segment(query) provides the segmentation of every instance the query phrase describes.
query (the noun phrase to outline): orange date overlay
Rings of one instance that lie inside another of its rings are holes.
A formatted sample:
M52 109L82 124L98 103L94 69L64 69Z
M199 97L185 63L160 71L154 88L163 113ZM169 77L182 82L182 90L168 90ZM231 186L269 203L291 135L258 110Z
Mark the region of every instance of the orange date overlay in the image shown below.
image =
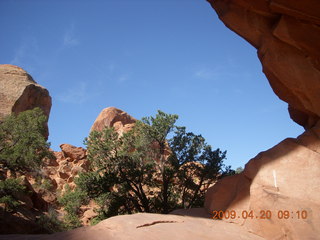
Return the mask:
M307 219L308 215L307 211L305 210L298 210L294 211L284 210L262 210L258 211L248 210L237 211L233 210L228 210L224 211L212 211L213 217L211 218L220 220L225 219L269 219L276 218L281 220L294 219L303 219L301 220Z

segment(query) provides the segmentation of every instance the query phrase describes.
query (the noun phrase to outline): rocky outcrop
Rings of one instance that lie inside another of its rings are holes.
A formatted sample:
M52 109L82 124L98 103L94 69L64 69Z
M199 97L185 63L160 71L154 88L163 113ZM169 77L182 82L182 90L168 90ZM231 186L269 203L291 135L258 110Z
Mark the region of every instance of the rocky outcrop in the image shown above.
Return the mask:
M76 147L69 144L61 144L60 147L62 151L60 152L54 152L55 158L57 159L52 159L48 161L46 165L43 169L43 171L50 180L53 187L55 191L64 191L67 185L72 189L75 187L74 179L78 176L79 173L87 171L89 167L89 163L87 159L87 154L86 150L80 147Z
M51 98L48 91L43 87L36 83L30 75L25 71L21 67L5 64L0 66L0 123L4 118L4 117L13 113L18 113L38 107L41 108L46 116L49 117L51 106ZM48 129L45 137L47 138L49 134Z
M258 51L258 56L263 66L263 70L276 94L289 104L289 112L292 119L305 128L306 132L295 139L291 138L286 139L271 149L260 153L246 164L244 171L240 174L223 179L209 189L206 196L205 207L209 212L218 211L223 211L236 213L236 218L224 217L224 221L236 223L243 226L249 231L268 239L319 239L320 231L317 227L320 223L320 196L319 191L320 187L320 123L319 119L320 113L320 66L319 62L320 38L320 2L315 0L308 1L260 0L209 0L223 22L231 29L251 43Z
M258 56L263 66L263 70L269 81L271 86L280 99L286 101L289 105L289 112L292 119L299 124L307 128L311 128L319 120L320 112L320 86L319 82L320 76L320 2L316 0L303 1L297 0L215 0L208 0L226 26L244 38L256 48L258 52Z
M120 135L123 133L128 131L132 129L136 121L137 120L125 112L121 110L114 107L109 107L104 109L103 109L97 118L92 126L90 131L101 131L106 127L114 127L115 131L117 131Z
M22 183L26 189L25 193L14 196L20 201L21 205L16 212L9 212L3 211L3 207L0 203L0 234L19 233L29 234L40 233L48 233L49 230L38 224L39 219L43 218L48 211L54 211L57 215L62 216L64 215L64 211L58 203L57 198L62 195L68 189L68 185L72 190L75 186L75 180L79 175L79 173L88 171L89 165L86 150L80 147L76 147L69 144L61 144L60 147L62 151L60 152L54 152L54 158L45 160L44 164L41 170L41 175L35 175L34 173L30 173L20 176ZM81 206L80 213L82 222L85 226L90 224L90 220L97 215L93 210L98 206L94 203L89 201L89 204ZM2 170L0 174L1 179L10 178L10 170Z

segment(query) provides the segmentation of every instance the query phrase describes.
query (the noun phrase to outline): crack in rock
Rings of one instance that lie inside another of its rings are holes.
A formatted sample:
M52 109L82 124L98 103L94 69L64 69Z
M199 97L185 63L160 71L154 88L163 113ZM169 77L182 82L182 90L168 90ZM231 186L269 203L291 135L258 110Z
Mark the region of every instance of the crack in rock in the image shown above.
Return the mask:
M166 220L168 221L164 220L160 221L162 220L158 221L156 221L149 223L148 223L141 225L137 226L136 228L146 227L157 224L162 223L176 223L179 221L170 221Z

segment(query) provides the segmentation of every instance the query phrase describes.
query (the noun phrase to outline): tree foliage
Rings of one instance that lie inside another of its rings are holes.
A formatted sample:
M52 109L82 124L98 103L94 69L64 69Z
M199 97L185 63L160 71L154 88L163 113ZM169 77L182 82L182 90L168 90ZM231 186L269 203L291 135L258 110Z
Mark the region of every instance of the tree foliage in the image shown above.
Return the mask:
M42 164L42 160L46 157L51 157L52 155L49 150L49 144L44 137L46 117L40 108L36 108L32 110L25 111L17 115L13 114L7 117L0 125L0 163L2 168L6 168L10 170L14 173L19 172L23 173L38 170Z
M65 191L64 195L58 198L58 202L64 206L64 210L65 210L67 214L64 218L64 226L66 229L70 229L78 227L82 226L81 225L81 223L78 217L79 209L81 205L86 203L87 197L86 193L85 192L80 190L79 188L72 192L69 186L67 186L66 193Z
M180 191L181 207L186 208L194 207L203 205L204 195L208 187L215 182L220 175L224 174L223 170L224 166L223 161L226 157L226 151L222 152L219 148L214 151L211 146L206 143L204 138L200 135L196 135L191 132L186 132L186 127L177 127L173 138L169 142L172 151L179 163L180 168L179 175L180 185L179 183Z
M5 211L11 211L15 210L16 207L20 205L19 201L15 198L18 193L24 192L25 188L21 183L20 179L17 179L14 178L10 179L0 180L0 203L3 203L5 206Z
M17 174L21 175L27 172L31 172L38 171L42 164L42 160L46 157L52 157L52 154L49 150L49 144L44 137L46 117L40 108L36 108L34 109L23 112L17 115L13 114L5 118L3 122L0 125L0 180L0 202L5 203L6 210L12 210L20 204L17 197L18 193L24 191L25 188L22 184L19 178L17 178ZM10 169L11 178L7 178L7 174L4 174Z
M207 144L202 136L187 132L185 127L178 127L174 125L179 116L158 111L155 117L147 117L137 122L132 130L120 136L113 128L106 128L102 131L93 131L85 141L88 151L88 158L91 163L91 171L81 174L76 181L78 190L85 192L90 199L95 199L100 206L100 219L116 215L139 212L148 212L167 213L177 208L199 207L203 205L205 191L223 172L223 161L226 156L226 152L219 149L213 150L211 146Z

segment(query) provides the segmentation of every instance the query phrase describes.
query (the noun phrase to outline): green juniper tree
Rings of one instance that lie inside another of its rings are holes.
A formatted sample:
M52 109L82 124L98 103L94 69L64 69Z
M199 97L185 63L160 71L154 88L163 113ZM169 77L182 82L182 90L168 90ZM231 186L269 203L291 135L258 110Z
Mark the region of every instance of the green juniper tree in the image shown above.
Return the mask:
M25 189L21 181L18 176L30 172L36 172L40 169L45 157L52 157L52 153L48 150L50 145L46 140L44 136L46 130L45 129L46 117L40 108L36 108L32 110L25 111L17 115L13 114L5 118L0 125L0 179L0 202L5 203L7 209L14 209L19 203L16 198L17 194ZM5 172L10 171L11 177L7 179Z
M225 173L223 170L224 166L223 161L226 157L226 151L222 152L219 148L214 151L211 146L206 143L204 138L200 135L196 135L191 132L186 132L186 127L177 127L173 138L169 141L172 152L179 164L180 168L178 172L178 176L179 182L178 186L180 194L179 198L181 203L179 207L187 208L203 206L204 199L204 195L209 186L215 182L219 176Z
M85 141L88 151L88 159L91 163L91 171L81 174L76 180L77 187L76 191L83 191L89 199L93 199L100 205L99 220L115 215L139 212L148 212L167 213L177 208L199 207L203 205L204 193L209 186L223 173L223 164L226 154L218 149L214 150L207 144L202 136L187 132L185 127L176 127L175 123L179 116L158 111L155 117L147 117L137 122L132 130L120 136L113 128L106 128L102 131L93 131Z
M45 116L40 108L36 108L34 109L25 111L17 115L13 114L5 118L5 119L0 125L0 161L1 167L11 170L13 174L18 173L23 173L37 170L41 168L43 158L53 156L49 150L50 145L44 137L45 131L46 116Z
M169 134L174 131L175 127L175 123L178 118L178 115L167 114L159 110L156 117L144 117L140 123L138 123L138 134L142 134L143 138L147 139L147 146L153 143L152 154L154 158L150 160L155 162L156 169L158 170L160 177L160 186L156 186L162 191L156 200L158 202L155 206L157 212L167 213L175 207L176 200L174 195L172 187L173 179L179 168L179 165L175 158L173 158L171 154L169 156L165 153L170 151L167 140Z

